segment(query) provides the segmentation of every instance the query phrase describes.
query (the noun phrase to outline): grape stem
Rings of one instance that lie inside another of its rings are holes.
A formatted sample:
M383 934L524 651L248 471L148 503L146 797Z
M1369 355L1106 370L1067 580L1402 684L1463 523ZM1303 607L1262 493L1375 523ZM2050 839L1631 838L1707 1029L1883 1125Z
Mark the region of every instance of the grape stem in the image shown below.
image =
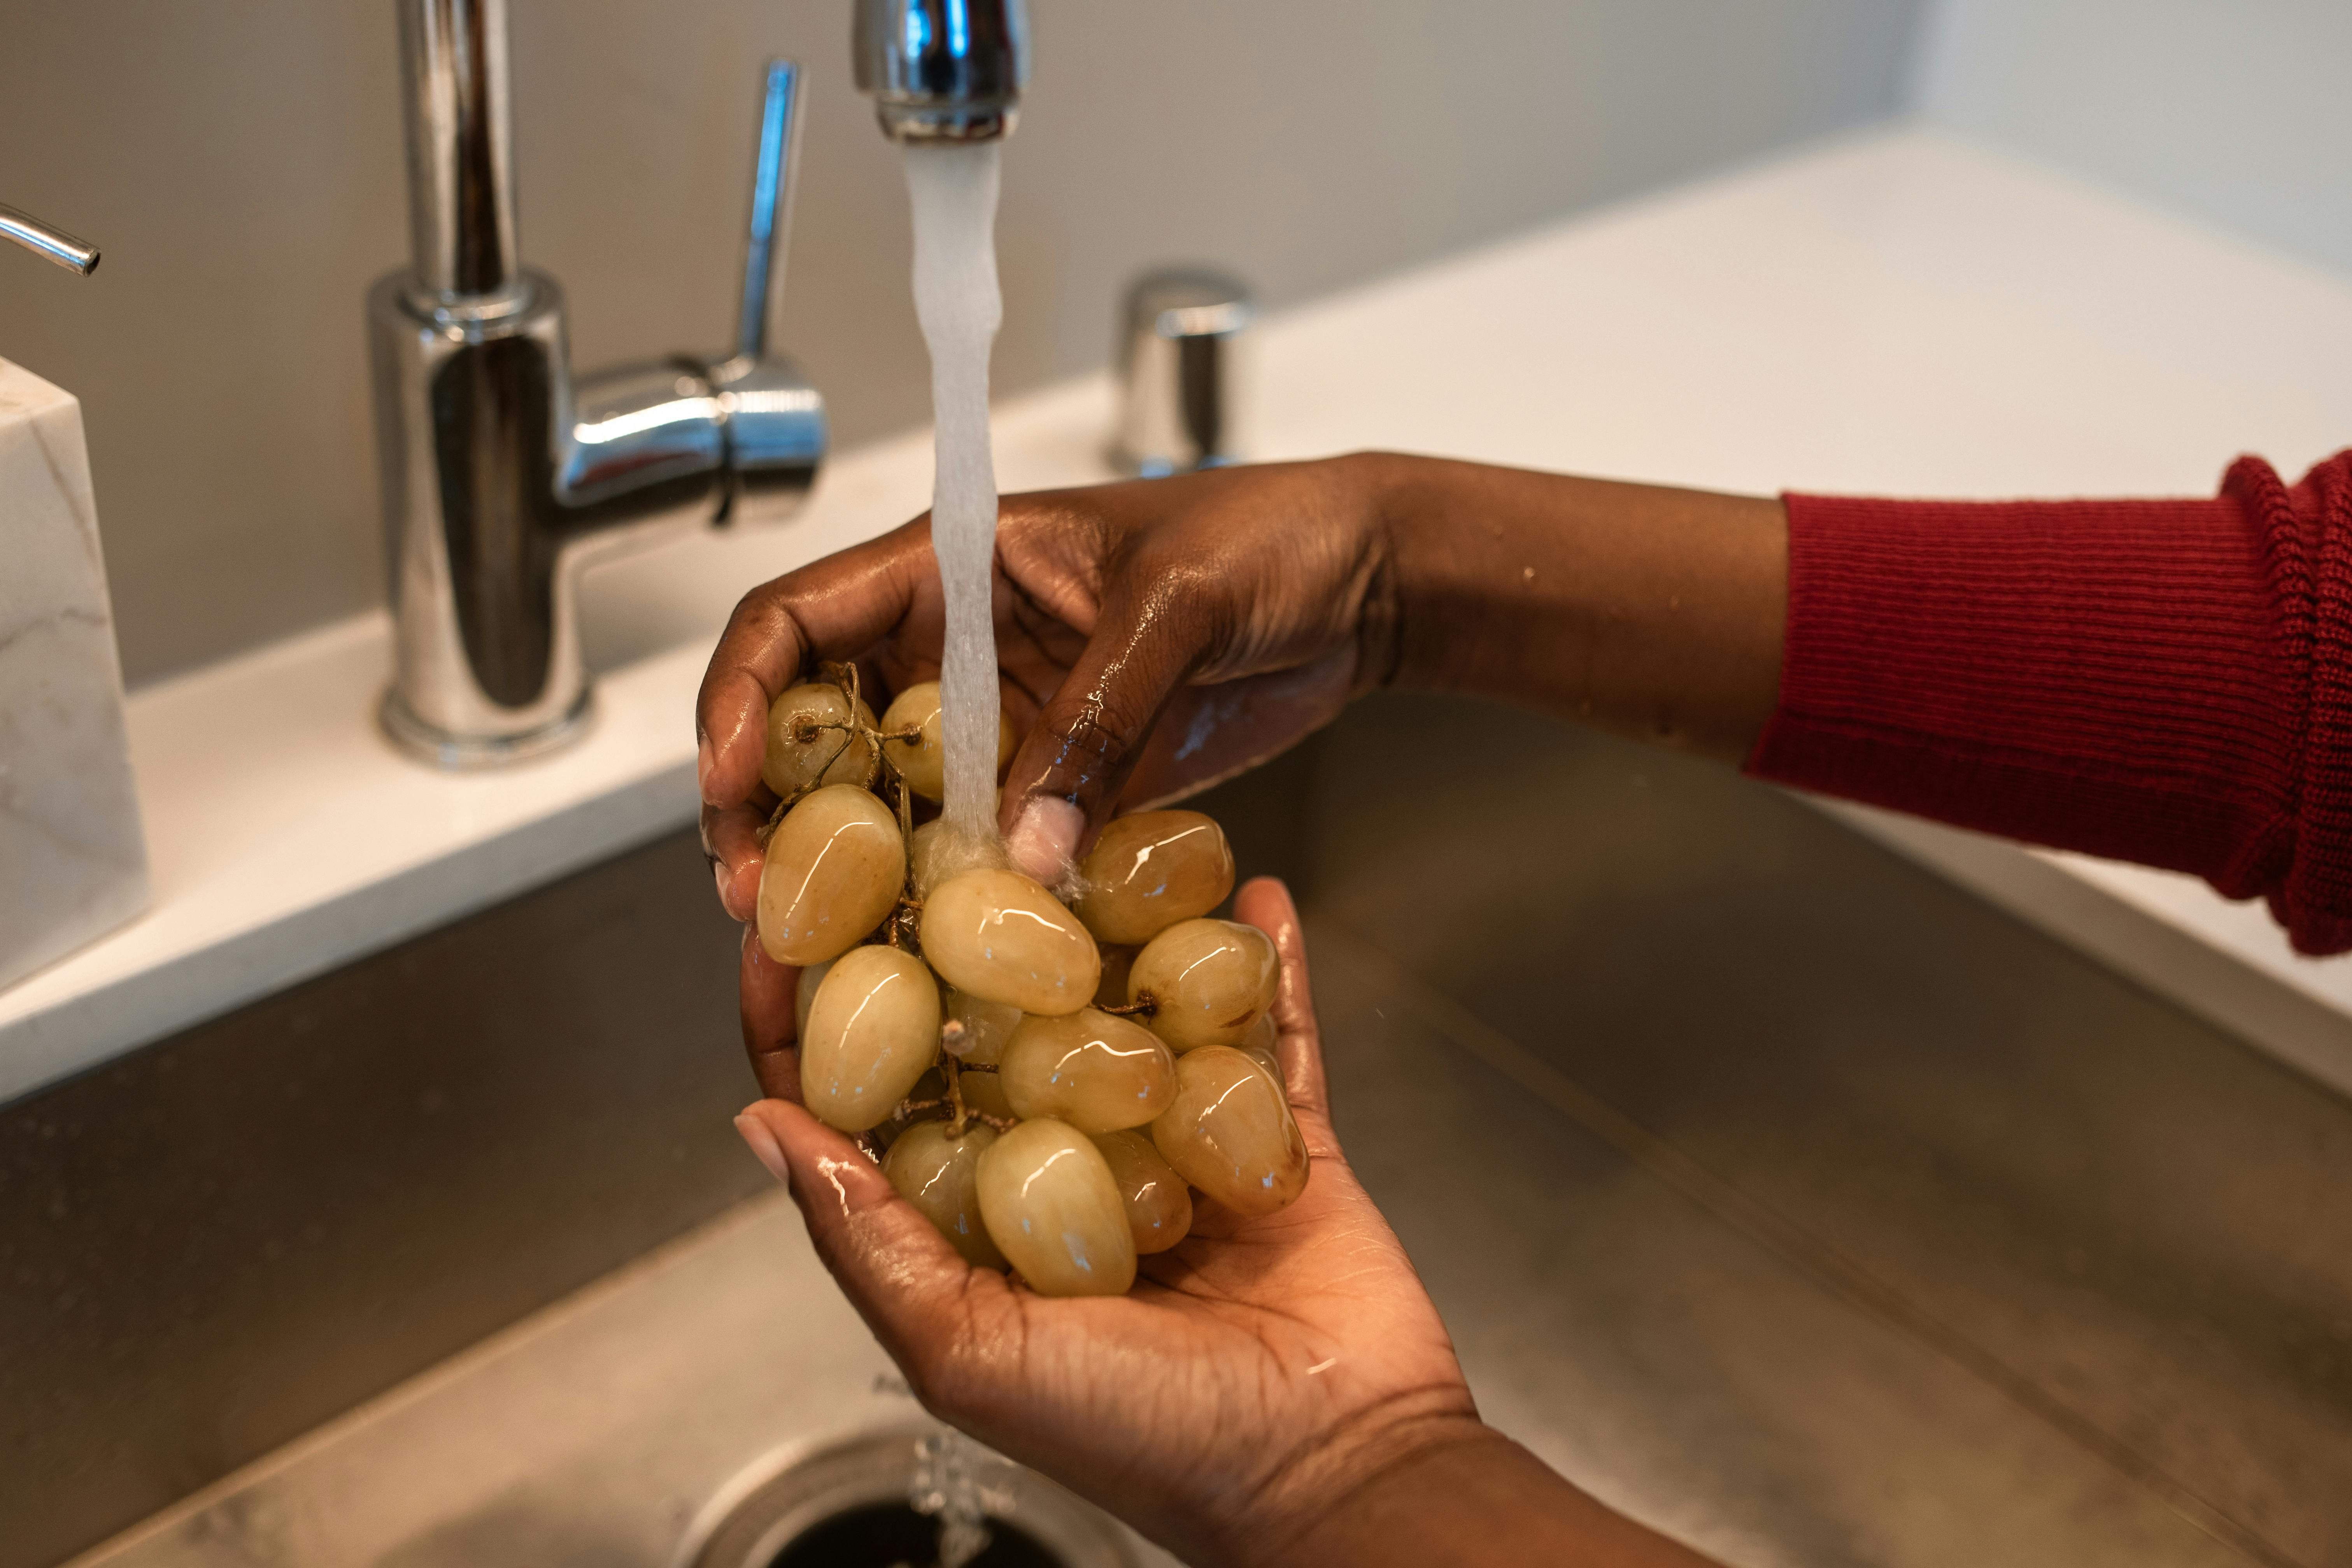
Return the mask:
M825 721L805 720L795 729L793 739L803 744L813 742L822 731L845 731L877 742L908 742L919 741L922 735L919 727L885 732L853 721Z
M1157 999L1148 991L1132 1003L1122 1005L1097 1005L1096 1010L1115 1016L1151 1017L1157 1014Z
M961 1086L961 1063L950 1053L943 1057L943 1076L951 1110L950 1131L951 1136L960 1138L965 1130L969 1109L963 1098Z

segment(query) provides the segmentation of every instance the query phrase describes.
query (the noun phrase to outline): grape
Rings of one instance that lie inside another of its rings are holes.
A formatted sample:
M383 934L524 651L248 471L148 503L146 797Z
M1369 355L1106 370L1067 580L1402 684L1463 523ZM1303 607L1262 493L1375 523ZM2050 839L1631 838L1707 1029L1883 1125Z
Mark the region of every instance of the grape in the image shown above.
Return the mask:
M1278 1054L1278 1030L1270 1012L1260 1016L1236 1048L1261 1063L1280 1083L1285 1079Z
M1107 826L1078 868L1083 890L1073 908L1099 942L1146 943L1173 923L1208 914L1231 893L1235 875L1234 859L1223 830L1213 819L1195 811L1167 810L1141 813L1117 819Z
M1018 1120L1007 1099L998 1073L987 1072L966 1072L960 1076L961 1091L968 1108L974 1112L1007 1122Z
M975 1267L1011 1268L1041 1296L1112 1295L1132 1286L1138 1256L1167 1251L1190 1235L1197 1190L1243 1215L1273 1213L1305 1190L1309 1157L1285 1096L1271 1008L1280 976L1273 942L1252 927L1204 917L1231 893L1234 858L1221 827L1198 812L1149 812L1113 822L1079 868L1073 907L1007 866L993 835L972 839L938 821L903 831L904 795L871 783L887 759L911 792L937 797L940 783L938 688L929 682L901 693L880 727L919 733L877 747L842 729L800 737L810 724L873 722L843 687L811 682L772 705L768 782L796 800L769 832L756 923L767 956L799 969L795 1004L802 1096L812 1113L835 1129L862 1135L894 1186ZM1004 727L999 765L1013 749Z
M1025 1121L997 1139L978 1159L978 1197L987 1233L1031 1288L1043 1296L1121 1295L1132 1285L1136 1268L1135 1244L1121 1191L1102 1152L1091 1141L1062 1122L1048 1119Z
M872 932L890 912L901 892L906 872L905 844L898 823L887 806L870 792L854 785L839 784L819 788L791 808L768 841L757 906L758 931L766 955L779 963L804 965L839 957Z
M919 1121L898 1136L882 1163L896 1190L937 1226L964 1258L977 1268L1004 1268L1005 1259L989 1236L982 1219L977 1193L979 1160L1000 1137L993 1129L980 1123L970 1124L958 1135L943 1121Z
M878 761L874 742L848 729L803 729L805 725L841 724L851 720L851 700L840 687L826 682L799 685L780 695L769 708L762 780L779 797L789 798L817 784L868 786L877 775ZM855 703L855 722L869 729L875 725L871 710L861 699Z
M1153 939L1137 956L1129 979L1129 1000L1151 1002L1150 1027L1180 1053L1207 1046L1231 1046L1240 1042L1274 1001L1279 979L1278 961L1272 940L1255 928L1233 921L1196 919L1178 922Z
M1190 1192L1159 1152L1148 1134L1133 1129L1090 1135L1097 1147L1101 1151L1120 1190L1138 1254L1149 1255L1171 1248L1188 1234L1193 1212Z
M1308 1175L1308 1153L1278 1079L1236 1048L1213 1046L1192 1050L1176 1060L1178 1085L1174 1104L1150 1125L1152 1141L1170 1164L1193 1186L1235 1212L1249 1215L1269 1215L1294 1201L1304 1189Z
M950 985L945 997L946 1015L964 1026L965 1034L956 1055L963 1062L994 1067L1001 1059L1005 1046L1024 1016L1017 1006L986 1001Z
M817 991L833 961L825 961L803 967L798 973L795 999L795 1040L804 1040L807 1035L808 1018Z
M1076 1011L1091 999L1099 979L1099 959L1093 939L1073 915L1037 882L1010 870L982 868L953 876L935 889L924 904L920 925L921 946L932 967L951 984L982 999L1015 1005L1028 1013L1054 1016Z
M884 715L880 728L887 736L919 728L919 738L884 742L887 758L914 793L936 803L944 797L944 764L940 688L937 681L914 684L898 694ZM1013 756L1018 739L1011 724L1001 711L997 767L1001 771Z
M863 1131L886 1120L938 1057L940 1021L939 987L919 959L896 947L872 945L853 949L833 963L814 1000L799 1051L803 1103L820 1120L845 1131Z
M1094 1001L1097 1007L1124 1006L1128 1001L1128 981L1139 947L1121 944L1097 944L1102 968Z
M1024 1017L1003 1051L999 1077L1007 1100L1021 1118L1055 1118L1086 1133L1105 1132L1146 1124L1166 1109L1175 1093L1174 1062L1167 1046L1147 1028L1091 1007L1063 1017Z

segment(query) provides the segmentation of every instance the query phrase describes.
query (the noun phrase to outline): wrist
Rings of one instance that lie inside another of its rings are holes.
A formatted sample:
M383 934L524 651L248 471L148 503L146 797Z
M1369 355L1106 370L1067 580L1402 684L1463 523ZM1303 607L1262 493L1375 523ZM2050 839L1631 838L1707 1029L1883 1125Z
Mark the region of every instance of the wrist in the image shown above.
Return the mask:
M1472 1568L1492 1563L1580 1563L1591 1568L1716 1568L1707 1559L1607 1507L1563 1479L1525 1448L1472 1418L1441 1430L1433 1429L1323 1492L1317 1508L1292 1529L1258 1533L1246 1551L1228 1559L1241 1568Z
M1517 1447L1474 1415L1451 1409L1419 1414L1385 1415L1378 1424L1350 1426L1288 1459L1255 1496L1245 1515L1233 1521L1230 1544L1216 1559L1231 1568L1301 1568L1302 1564L1364 1561L1354 1549L1368 1503L1386 1494L1416 1499L1427 1489L1425 1477L1452 1468L1452 1456Z
M1340 508L1363 531L1372 565L1362 603L1357 608L1358 657L1355 694L1399 683L1409 655L1406 640L1409 630L1426 641L1426 632L1417 625L1408 626L1408 605L1421 596L1410 575L1422 571L1428 555L1421 541L1426 526L1416 484L1428 460L1395 453L1366 450L1321 460L1331 478Z
M1370 453L1344 460L1382 542L1390 618L1380 681L1487 697L1580 719L1612 731L1733 762L1744 757L1777 702L1787 590L1787 521L1779 500L1591 479L1436 458Z
M1376 683L1513 697L1510 691L1491 691L1480 661L1497 620L1524 611L1518 535L1526 521L1514 508L1480 494L1480 484L1506 472L1475 465L1400 453L1367 452L1342 458L1358 503L1368 514L1383 558L1387 642ZM1555 515L1542 521L1555 529L1571 521Z

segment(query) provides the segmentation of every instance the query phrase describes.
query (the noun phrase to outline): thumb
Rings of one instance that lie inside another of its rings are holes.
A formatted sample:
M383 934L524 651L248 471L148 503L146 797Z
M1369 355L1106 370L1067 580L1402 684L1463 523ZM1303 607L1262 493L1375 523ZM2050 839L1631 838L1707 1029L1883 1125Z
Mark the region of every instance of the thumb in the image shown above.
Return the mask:
M1297 909L1286 885L1276 878L1257 876L1241 888L1233 904L1234 919L1265 931L1275 942L1280 964L1279 987L1273 1010L1277 1030L1277 1052L1287 1097L1295 1114L1320 1124L1327 1142L1336 1148L1336 1135L1330 1132L1328 1089L1318 1023L1311 990L1304 934Z
M1172 696L1197 667L1211 637L1202 608L1207 596L1185 594L1177 574L1151 574L1130 565L1130 574L1155 578L1141 594L1121 593L1107 599L1084 650L1050 699L1016 754L1007 775L1000 814L1008 853L1015 868L1051 887L1066 880L1082 847L1109 816L1153 726Z

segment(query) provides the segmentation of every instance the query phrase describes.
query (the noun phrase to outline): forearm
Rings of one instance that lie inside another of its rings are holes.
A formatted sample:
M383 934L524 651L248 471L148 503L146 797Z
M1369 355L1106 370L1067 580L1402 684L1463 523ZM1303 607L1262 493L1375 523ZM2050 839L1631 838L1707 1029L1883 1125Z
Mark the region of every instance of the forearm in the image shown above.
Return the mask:
M1780 500L1612 482L1428 458L1372 455L1350 458L1373 490L1392 559L1391 679L1401 684L1470 691L1565 715L1634 738L1737 763L1745 758L1775 708L1787 599L1787 521Z
M2287 487L2266 464L2243 458L2213 500L2096 500L1968 503L1731 497L1379 454L1348 460L1380 514L1391 571L1384 676L1396 682L1479 693L1577 718L1616 732L1745 764L1762 777L2015 838L2197 873L2231 897L2265 896L2302 952L2352 950L2352 811L2341 784L2352 750L2341 669L2351 637L2337 580L2352 528L2352 451Z
M1560 1568L1706 1568L1708 1560L1604 1506L1559 1476L1521 1447L1490 1429L1477 1428L1451 1440L1423 1447L1368 1476L1333 1500L1302 1533L1257 1542L1234 1559L1235 1568L1442 1568L1503 1563L1556 1563Z

